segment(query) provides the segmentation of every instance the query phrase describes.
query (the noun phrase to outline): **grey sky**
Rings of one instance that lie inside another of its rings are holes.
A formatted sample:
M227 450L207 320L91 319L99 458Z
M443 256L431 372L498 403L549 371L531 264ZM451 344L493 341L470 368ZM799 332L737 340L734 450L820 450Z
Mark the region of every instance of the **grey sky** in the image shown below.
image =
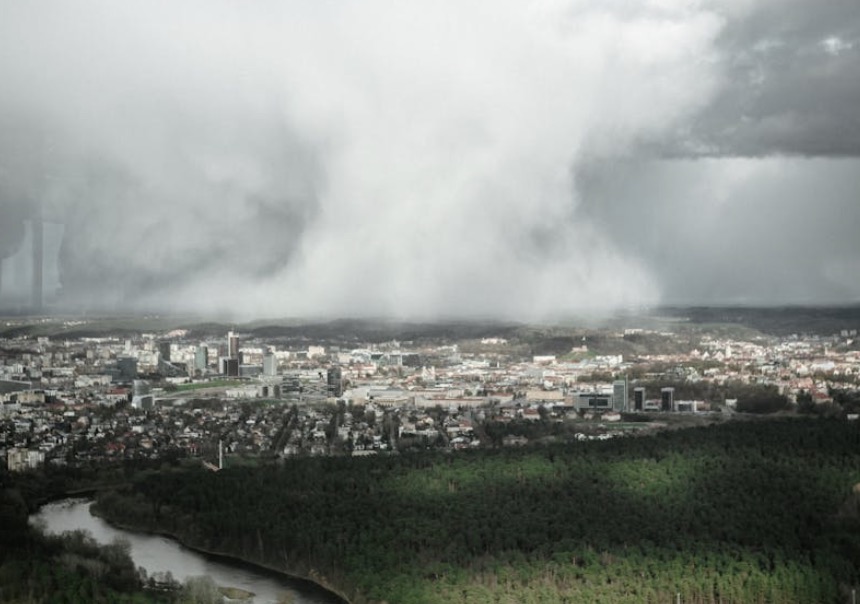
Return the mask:
M851 231L859 223L860 83L860 8L854 0L815 3L802 0L591 0L403 2L375 0L331 2L145 1L80 3L0 0L0 255L6 255L0 301L26 292L26 218L39 201L45 216L64 225L49 231L63 240L53 284L62 303L93 308L228 311L240 316L330 315L483 316L530 319L661 302L724 303L852 302L860 300L860 246Z

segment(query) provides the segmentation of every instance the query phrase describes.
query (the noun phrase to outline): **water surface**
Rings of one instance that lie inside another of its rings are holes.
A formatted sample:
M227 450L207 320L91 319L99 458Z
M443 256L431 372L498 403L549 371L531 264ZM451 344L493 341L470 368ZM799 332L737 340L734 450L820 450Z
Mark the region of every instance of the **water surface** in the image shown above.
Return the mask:
M206 575L210 577L220 586L236 587L255 593L255 598L245 601L257 604L270 604L278 602L286 595L292 595L294 604L343 604L343 601L329 592L303 581L295 580L241 563L232 564L224 560L193 551L166 537L133 532L115 528L102 519L90 514L91 499L70 499L44 505L30 520L42 524L50 535L80 529L88 532L100 543L106 544L121 536L131 544L131 556L136 566L145 568L148 574L170 572L180 583L190 577Z

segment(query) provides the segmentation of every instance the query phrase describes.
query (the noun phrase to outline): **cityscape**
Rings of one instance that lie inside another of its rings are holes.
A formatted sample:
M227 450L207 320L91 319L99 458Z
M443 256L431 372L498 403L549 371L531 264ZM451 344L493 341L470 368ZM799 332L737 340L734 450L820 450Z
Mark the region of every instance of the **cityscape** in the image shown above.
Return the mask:
M36 469L40 464L75 465L109 460L195 458L215 469L235 459L325 455L374 455L409 450L446 450L521 445L531 442L602 439L643 434L680 425L722 421L763 412L832 414L847 420L857 419L858 402L833 394L854 392L860 375L860 350L855 327L831 335L727 337L701 330L691 337L689 330L657 331L635 328L583 331L577 344L555 354L534 354L519 341L497 336L439 342L363 342L356 348L318 343L276 345L271 339L231 330L219 337L195 338L185 329L134 335L72 338L24 336L2 340L0 449L10 470ZM574 340L569 336L552 343L556 348ZM639 343L641 353L622 353ZM589 347L589 340L597 342L597 352Z
M503 0L315 2L311 0L0 0L0 604L856 604L860 579L860 7L858 0Z

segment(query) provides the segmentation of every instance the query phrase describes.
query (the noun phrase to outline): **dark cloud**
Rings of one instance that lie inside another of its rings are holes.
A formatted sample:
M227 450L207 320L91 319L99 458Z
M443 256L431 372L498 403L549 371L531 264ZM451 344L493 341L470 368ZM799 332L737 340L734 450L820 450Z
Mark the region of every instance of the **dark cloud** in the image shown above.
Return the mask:
M720 66L723 71L723 85L712 101L660 151L666 155L764 156L774 154L821 156L860 156L860 33L860 10L855 0L836 0L825 2L809 2L805 0L762 0L748 3L734 11L725 11L726 22L716 43L721 55Z

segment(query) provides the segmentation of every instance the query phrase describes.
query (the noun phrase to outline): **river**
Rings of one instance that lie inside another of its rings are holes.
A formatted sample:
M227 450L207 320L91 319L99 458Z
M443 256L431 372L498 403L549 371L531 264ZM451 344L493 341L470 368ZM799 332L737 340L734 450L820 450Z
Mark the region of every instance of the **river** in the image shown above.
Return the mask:
M102 519L91 515L89 509L93 501L84 499L69 499L46 504L30 520L41 524L49 534L54 534L80 529L88 531L98 542L106 544L119 537L127 539L131 546L131 556L136 566L145 568L148 574L169 572L181 582L190 577L205 575L210 577L220 586L241 588L255 594L254 598L244 601L259 604L277 603L285 594L292 595L294 604L344 604L341 599L315 585L237 562L233 565L223 559L205 555L184 547L174 540L163 536L138 533L115 528Z

